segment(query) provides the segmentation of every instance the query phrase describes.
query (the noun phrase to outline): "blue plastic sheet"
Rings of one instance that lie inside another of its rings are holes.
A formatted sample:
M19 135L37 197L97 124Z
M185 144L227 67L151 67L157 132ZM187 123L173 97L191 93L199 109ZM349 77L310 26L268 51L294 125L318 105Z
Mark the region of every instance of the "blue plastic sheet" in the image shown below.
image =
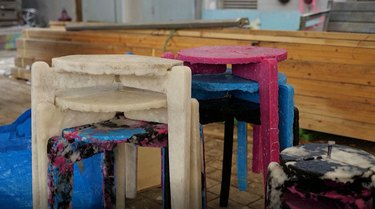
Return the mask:
M13 123L9 125L0 126L0 209L32 209L32 176L31 153L31 111L30 109L25 112ZM97 155L90 158L83 160L84 169L81 172L76 164L75 167L73 182L73 200L72 204L73 208L81 209L98 209L103 207L102 192L102 188L101 163L102 155Z

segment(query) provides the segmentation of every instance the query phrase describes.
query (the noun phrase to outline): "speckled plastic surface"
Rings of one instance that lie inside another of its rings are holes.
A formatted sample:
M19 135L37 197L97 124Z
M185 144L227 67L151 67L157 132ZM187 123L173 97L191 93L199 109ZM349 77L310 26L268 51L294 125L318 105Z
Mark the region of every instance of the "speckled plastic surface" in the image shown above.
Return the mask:
M331 148L330 152L328 144L306 144L288 148L281 152L281 165L273 163L269 166L268 171L266 207L272 209L280 208L301 209L312 209L317 208L328 209L369 209L374 208L373 202L375 183L375 156L364 151L346 146L330 144Z
M177 59L182 61L191 63L212 64L239 64L256 63L261 61L266 58L275 58L279 61L283 61L287 58L287 54L286 50L282 49L270 48L263 47L243 46L207 46L198 48L188 49L179 51L177 55Z
M227 94L229 90L240 99L251 100L246 97L255 98L259 97L258 93L259 88L259 84L254 81L241 78L232 74L229 72L224 74L211 74L193 75L192 80L192 89L193 87L192 97L199 99L213 99L214 95L218 95L219 98L223 95ZM278 73L278 81L279 85L286 83L287 79L284 73ZM254 99L258 101L251 101L254 102L259 102L259 99ZM255 93L255 96L250 94Z

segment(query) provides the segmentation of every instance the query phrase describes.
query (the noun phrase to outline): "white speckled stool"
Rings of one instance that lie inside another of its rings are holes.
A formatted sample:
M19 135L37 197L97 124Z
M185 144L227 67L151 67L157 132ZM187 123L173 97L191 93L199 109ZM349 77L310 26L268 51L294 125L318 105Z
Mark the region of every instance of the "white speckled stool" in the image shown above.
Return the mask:
M313 209L317 208L322 209L375 209L375 204L373 204L375 193L375 156L362 150L342 145L334 145L331 141L328 145L324 144L307 144L289 148L282 151L280 155L281 164L275 163L271 163L268 169L266 208L271 209Z
M157 122L168 123L168 137L171 195L172 208L196 208L201 206L201 190L199 153L199 143L190 143L199 137L198 117L191 115L191 108L199 104L191 98L191 73L189 68L182 65L181 61L150 57L130 55L75 55L52 59L52 68L42 62L34 63L32 67L32 162L33 176L33 208L43 209L47 207L48 194L47 185L47 142L50 137L60 135L63 128L71 127L106 120L112 118L116 112L124 112L127 118ZM125 146L118 146L116 160L116 197L117 201L116 208L125 208L125 167L123 166L125 154ZM129 154L136 155L136 148L132 146L126 146L126 150ZM136 169L136 162L126 164L126 169ZM128 172L127 180L135 182L136 176L131 176L133 172ZM130 192L135 190L131 187ZM195 180L190 180L191 176Z

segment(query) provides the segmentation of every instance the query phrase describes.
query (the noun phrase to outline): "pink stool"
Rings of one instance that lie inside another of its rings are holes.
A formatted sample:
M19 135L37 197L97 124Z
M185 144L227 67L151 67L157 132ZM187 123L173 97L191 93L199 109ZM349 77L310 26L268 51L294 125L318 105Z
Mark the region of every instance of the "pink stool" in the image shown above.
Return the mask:
M177 59L184 61L184 65L189 66L194 74L205 74L224 73L227 68L227 64L232 64L232 73L237 76L247 79L253 80L259 82L260 121L261 119L261 125L255 125L253 136L254 140L253 145L253 171L258 172L262 170L265 178L267 174L267 168L270 162L279 162L279 158L278 119L278 77L277 62L287 59L287 52L283 49L266 48L247 46L209 46L204 47L182 50L177 54Z

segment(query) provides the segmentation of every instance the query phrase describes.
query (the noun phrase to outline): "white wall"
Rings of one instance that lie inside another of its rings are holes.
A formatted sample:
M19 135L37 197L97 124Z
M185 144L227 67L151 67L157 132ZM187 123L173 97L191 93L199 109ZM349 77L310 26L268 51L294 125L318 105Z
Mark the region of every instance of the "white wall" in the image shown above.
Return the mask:
M92 21L111 22L116 22L117 18L116 14L117 8L117 1L115 0L83 0L82 2L82 6L83 12L82 10L83 16L83 21Z
M195 17L194 9L195 10L195 0L122 0L122 7L121 22L155 22L159 21L180 20L193 20Z
M195 6L196 2L201 0L82 0L83 16L83 21L90 21L121 22L153 22L175 20L191 20L195 19ZM70 16L75 19L75 8L74 0L22 0L28 3L25 5L38 9L42 20L47 24L49 20L57 20L60 16L62 9L65 8Z

